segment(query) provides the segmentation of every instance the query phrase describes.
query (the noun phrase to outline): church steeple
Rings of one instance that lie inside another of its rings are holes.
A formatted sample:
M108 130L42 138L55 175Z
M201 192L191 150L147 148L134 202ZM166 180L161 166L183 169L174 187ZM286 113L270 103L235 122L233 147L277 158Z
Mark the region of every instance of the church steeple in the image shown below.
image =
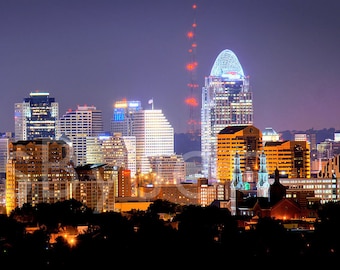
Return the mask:
M276 168L275 173L274 181L272 185L270 187L269 200L271 205L273 205L275 204L286 196L286 191L288 187L285 186L280 183L279 176L279 172L278 168Z
M268 182L269 177L266 166L266 156L263 150L262 153L260 155L260 161L258 174L257 191L257 197L268 197L269 195L269 180Z
M244 186L242 176L242 172L240 166L240 156L238 152L237 151L234 157L234 168L232 173L232 177L231 188L238 189L243 189Z
M233 215L237 214L237 205L240 197L244 188L244 186L240 162L240 156L238 152L236 152L234 156L234 161L233 165L234 167L232 173L232 179L230 185L230 194L231 208L231 212Z

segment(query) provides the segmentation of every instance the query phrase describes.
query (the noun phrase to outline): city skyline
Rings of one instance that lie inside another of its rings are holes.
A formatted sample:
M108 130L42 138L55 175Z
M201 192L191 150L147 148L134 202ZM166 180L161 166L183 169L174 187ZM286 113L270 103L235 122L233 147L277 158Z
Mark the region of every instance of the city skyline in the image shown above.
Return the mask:
M185 132L188 128L186 122L189 118L189 107L184 102L189 93L188 87L189 75L185 68L189 58L186 34L195 18L197 25L197 57L198 64L196 79L199 86L196 95L200 104L204 77L209 75L215 59L222 50L229 49L235 52L249 80L254 102L254 125L260 129L272 126L275 131L331 128L340 129L340 123L337 119L338 109L337 85L340 85L339 67L340 23L340 2L335 0L319 1L315 0L257 1L248 0L234 1L213 0L209 1L159 1L147 0L107 1L71 0L67 1L16 0L0 2L0 16L2 44L0 48L0 85L2 96L0 104L0 132L14 131L14 104L21 101L35 91L48 92L59 104L59 116L64 115L68 109L75 109L79 105L96 106L98 110L102 110L105 130L109 130L109 126L113 113L114 102L125 98L129 100L140 100L144 109L151 108L147 101L152 98L154 109L161 109L177 133ZM191 7L194 3L198 5L194 15Z

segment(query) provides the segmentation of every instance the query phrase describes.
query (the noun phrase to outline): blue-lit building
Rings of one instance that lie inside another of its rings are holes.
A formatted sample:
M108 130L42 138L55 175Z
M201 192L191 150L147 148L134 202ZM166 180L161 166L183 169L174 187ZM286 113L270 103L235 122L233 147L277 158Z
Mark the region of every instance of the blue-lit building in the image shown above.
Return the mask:
M202 91L201 126L201 142L202 172L204 176L210 180L217 180L217 134L223 129L228 126L232 126L253 125L253 108L252 93L249 87L249 77L244 75L243 69L236 55L230 50L225 49L221 52L216 59L212 68L209 76L205 77L205 84Z
M113 135L118 133L122 136L132 136L132 125L135 113L142 109L141 102L139 101L131 101L124 100L120 101L116 101L114 105L113 116L111 123L111 134Z
M55 98L52 98L48 92L31 92L29 97L24 99L22 103L15 103L15 140L32 140L36 138L48 138L55 139L56 133L56 125L58 120L59 114L59 109L58 104L55 100Z

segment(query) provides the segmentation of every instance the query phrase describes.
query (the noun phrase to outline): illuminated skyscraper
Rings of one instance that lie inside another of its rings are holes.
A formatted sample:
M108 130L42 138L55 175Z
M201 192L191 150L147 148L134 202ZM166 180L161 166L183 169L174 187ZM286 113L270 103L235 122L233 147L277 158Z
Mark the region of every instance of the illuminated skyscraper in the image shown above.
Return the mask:
M286 140L284 141L276 141L268 142L262 147L265 153L267 158L267 166L268 174L272 176L275 175L275 171L279 169L280 177L283 178L311 178L310 157L310 146L309 142L305 141L298 141L296 140L292 141Z
M136 159L137 169L138 173L149 173L151 167L149 157L174 155L174 130L173 128L164 115L161 110L155 109L150 110L140 110L134 114L133 129L132 127L133 134L136 138Z
M141 101L131 101L123 100L115 102L114 107L113 118L111 122L111 132L113 136L120 136L124 141L128 155L128 164L127 168L131 171L131 177L142 178L142 177L153 176L153 182L156 183L183 181L184 177L184 169L182 168L184 165L183 158L174 154L174 132L173 128L164 115L161 110L154 109L153 99L149 99L148 104L152 106L150 110L144 110L141 105Z
M22 140L9 143L9 157L6 166L6 213L9 214L17 207L22 207L25 203L34 206L40 203L54 203L70 199L71 189L70 183L76 181L76 175L73 167L70 163L70 149L68 144L61 140L52 140L48 138L46 139Z
M119 133L123 136L131 136L132 134L132 125L134 117L134 113L142 109L140 101L132 101L123 100L115 102L114 106L113 117L111 123L111 134L114 135L115 133Z
M6 167L7 160L9 156L9 146L10 138L0 138L0 179L5 179Z
M76 110L70 110L58 120L58 126L57 135L59 139L63 135L68 137L71 140L73 149L77 160L74 161L75 165L82 165L86 164L86 143L87 137L100 136L103 132L103 128L102 111L97 109L93 106L78 106Z
M236 153L239 157L239 170L243 176L243 182L253 183L257 183L257 175L259 163L259 157L262 146L262 134L260 130L250 124L249 126L228 126L222 130L217 135L217 177L220 182L225 183L229 183L234 178L233 175L235 167L234 160Z
M136 167L136 138L132 130L134 118L134 114L142 109L141 102L137 100L128 101L124 99L114 103L113 117L111 121L111 135L116 136L116 135L121 136L124 141L125 147L127 148L128 158L128 163L127 167L131 172L131 176L133 177L137 174Z
M111 166L115 166L124 168L128 168L128 156L127 149L125 145L124 140L121 136L116 135L112 136L104 135L106 136L88 137L86 142L87 148L86 159L86 163L90 164L103 163L107 164Z
M24 98L23 103L15 103L15 140L31 140L35 138L49 138L54 139L56 134L56 125L59 115L59 111L58 104L55 99L50 97L49 93L41 92L30 93L30 98Z
M217 57L211 70L210 76L205 78L205 85L202 89L201 131L202 174L210 180L218 180L216 171L217 159L216 146L217 148L217 134L223 129L228 126L253 125L253 110L252 93L249 88L249 78L245 76L241 65L238 60L237 56L230 50L223 50Z

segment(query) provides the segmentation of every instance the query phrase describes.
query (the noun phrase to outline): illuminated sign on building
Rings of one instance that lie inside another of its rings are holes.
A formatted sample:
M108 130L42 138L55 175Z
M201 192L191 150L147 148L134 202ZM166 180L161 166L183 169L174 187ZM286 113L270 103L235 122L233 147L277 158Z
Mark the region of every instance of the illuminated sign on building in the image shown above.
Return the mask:
M125 110L121 108L117 108L115 109L114 110L114 121L118 122L120 121L124 121L125 117Z

